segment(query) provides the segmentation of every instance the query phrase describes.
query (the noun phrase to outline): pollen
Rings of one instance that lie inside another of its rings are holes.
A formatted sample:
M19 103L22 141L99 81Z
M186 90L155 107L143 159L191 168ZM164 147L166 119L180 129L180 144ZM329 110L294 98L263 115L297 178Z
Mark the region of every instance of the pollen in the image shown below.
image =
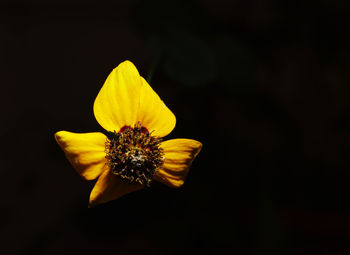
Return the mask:
M121 128L119 132L108 132L107 136L107 140L105 144L105 149L107 164L110 168L112 173L118 176L123 180L134 183L144 184L149 187L153 177L158 168L164 163L164 154L163 150L160 146L162 139L154 136L144 127L143 128L139 122L133 128L130 126L125 126Z

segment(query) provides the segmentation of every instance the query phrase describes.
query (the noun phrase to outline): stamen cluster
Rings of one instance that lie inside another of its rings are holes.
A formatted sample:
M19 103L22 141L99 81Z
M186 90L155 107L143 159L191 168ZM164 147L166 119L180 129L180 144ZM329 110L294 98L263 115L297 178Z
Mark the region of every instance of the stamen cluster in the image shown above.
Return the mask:
M158 167L162 165L164 160L163 154L164 156L163 150L160 146L162 139L151 135L146 128L141 126L140 124L136 124L133 128L129 126L125 126L118 132L108 132L108 138L105 144L105 149L107 164L115 175L118 175L121 179L129 181L129 183L137 183L149 186Z

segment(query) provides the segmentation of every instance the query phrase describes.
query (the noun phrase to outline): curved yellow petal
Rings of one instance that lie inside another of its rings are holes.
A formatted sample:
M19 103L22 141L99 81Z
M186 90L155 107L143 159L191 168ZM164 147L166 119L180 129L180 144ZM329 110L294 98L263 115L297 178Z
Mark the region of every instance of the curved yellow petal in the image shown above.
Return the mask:
M144 78L140 76L135 66L129 61L123 62L111 72L98 94L94 103L94 115L99 124L105 129L109 131L119 131L122 126L133 126L139 122L151 132L153 130L153 135L162 137L170 133L175 126L176 120L174 114L170 111L159 97L149 85Z
M94 104L94 115L99 124L105 129L109 131L119 131L119 129L125 125L135 126L134 125L137 121L137 115L139 107L140 93L142 82L141 78L135 66L129 61L125 61L118 65L110 74L96 97Z
M87 180L96 179L104 170L106 161L104 156L106 155L104 151L105 147L106 137L104 134L98 132L90 133L75 133L64 131L60 131L55 134L55 138L57 142L64 152L67 158L76 170L81 176Z
M164 163L156 172L154 179L167 185L171 187L178 187L182 186L184 182L190 167L194 159L198 154L202 148L202 144L196 140L188 139L173 139L166 141L162 142L161 146L164 150L164 154L165 159Z
M175 116L168 108L156 93L150 86L145 79L141 77L142 83L141 91L140 96L140 106L137 120L140 121L141 125L147 128L153 135L163 137L170 133L174 129L176 122Z
M89 207L92 207L102 203L105 203L118 198L128 193L144 188L144 185L136 184L130 184L125 181L121 180L118 176L114 174L108 169L104 171L97 181L90 195Z

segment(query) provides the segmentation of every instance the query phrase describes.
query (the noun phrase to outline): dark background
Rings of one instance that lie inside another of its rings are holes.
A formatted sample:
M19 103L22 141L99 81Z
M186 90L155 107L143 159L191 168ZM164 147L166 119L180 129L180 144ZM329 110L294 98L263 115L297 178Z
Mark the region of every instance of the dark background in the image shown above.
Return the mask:
M241 1L208 0L204 1L138 1L134 0L92 4L64 1L58 3L8 1L0 4L1 163L0 254L277 254L350 254L349 239L350 224L349 177L350 132L349 77L349 1ZM177 117L177 127L167 138L191 138L201 141L204 147L192 167L185 185L177 191L156 183L149 189L130 194L120 199L91 209L87 208L89 195L94 183L85 181L75 172L54 140L54 131L90 132L102 130L94 119L92 108L95 97L110 71L126 58L133 61L143 76L151 79L151 85Z

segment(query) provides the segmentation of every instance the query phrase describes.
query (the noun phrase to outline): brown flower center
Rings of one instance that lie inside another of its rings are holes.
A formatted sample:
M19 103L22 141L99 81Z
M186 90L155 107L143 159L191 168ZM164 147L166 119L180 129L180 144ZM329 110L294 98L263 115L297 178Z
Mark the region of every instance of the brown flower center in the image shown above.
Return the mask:
M130 183L137 183L149 186L154 174L159 166L163 164L164 159L163 154L164 156L163 150L160 146L162 139L151 135L146 128L141 126L140 124L136 124L134 128L127 126L122 127L119 132L108 132L107 136L108 138L105 144L105 148L107 163L113 173L121 178L121 179L126 180Z

